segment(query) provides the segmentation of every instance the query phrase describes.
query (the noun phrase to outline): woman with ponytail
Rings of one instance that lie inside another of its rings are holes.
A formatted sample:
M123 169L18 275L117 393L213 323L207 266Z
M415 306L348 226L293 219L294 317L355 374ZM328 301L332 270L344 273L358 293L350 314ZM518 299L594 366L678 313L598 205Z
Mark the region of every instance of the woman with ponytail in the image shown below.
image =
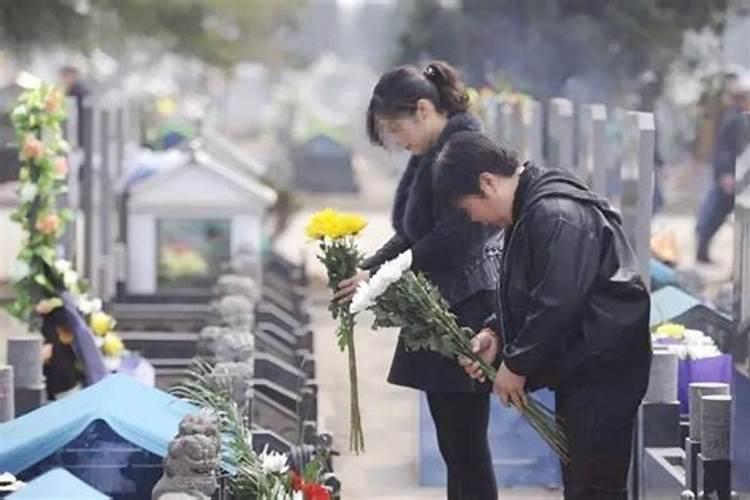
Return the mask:
M477 118L468 113L469 99L460 74L445 62L432 62L423 71L411 65L398 67L383 74L373 91L366 117L367 132L372 143L384 147L398 146L409 151L412 155L398 185L392 213L393 236L373 255L365 260L361 271L353 278L342 283L336 298L345 299L351 296L360 282L366 279L381 265L409 248L413 254L413 269L426 275L440 290L461 323L478 332L493 311L493 300L497 279L497 264L500 252L500 235L468 220L462 212L437 200L432 189L433 165L444 144L456 132L480 130L480 124ZM424 391L435 424L439 448L448 469L448 500L497 500L497 490L487 438L491 386L473 381L456 361L428 351L407 351L399 340L388 377L389 383ZM496 342L496 336L486 329L484 333L488 341Z

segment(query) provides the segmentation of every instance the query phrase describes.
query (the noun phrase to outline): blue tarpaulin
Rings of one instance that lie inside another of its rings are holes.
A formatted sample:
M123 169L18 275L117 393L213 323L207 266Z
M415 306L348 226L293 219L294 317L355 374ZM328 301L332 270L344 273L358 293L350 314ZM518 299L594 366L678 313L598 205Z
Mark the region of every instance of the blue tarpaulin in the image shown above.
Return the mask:
M111 500L111 497L99 492L64 469L57 468L50 471L40 476L29 483L21 489L6 498L9 500Z
M197 411L196 407L161 390L146 386L126 375L114 374L96 384L61 400L53 402L19 418L0 425L0 470L18 474L49 456L77 437L96 420L102 420L117 434L127 441L151 453L164 457L169 443L177 434L180 420L186 415Z

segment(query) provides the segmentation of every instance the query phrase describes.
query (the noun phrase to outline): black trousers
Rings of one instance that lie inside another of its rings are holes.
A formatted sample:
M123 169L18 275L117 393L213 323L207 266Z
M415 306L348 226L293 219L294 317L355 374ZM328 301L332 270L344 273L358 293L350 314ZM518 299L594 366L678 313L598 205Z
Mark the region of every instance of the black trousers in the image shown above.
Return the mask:
M556 391L556 411L566 430L571 461L563 467L564 500L628 500L627 484L633 440L634 425L638 407L645 393L648 381L649 370L647 365L614 371L589 371L563 383Z
M436 430L439 448L447 467L447 500L497 500L498 494L487 434L489 421L490 395L486 393L458 393L427 392L427 399Z

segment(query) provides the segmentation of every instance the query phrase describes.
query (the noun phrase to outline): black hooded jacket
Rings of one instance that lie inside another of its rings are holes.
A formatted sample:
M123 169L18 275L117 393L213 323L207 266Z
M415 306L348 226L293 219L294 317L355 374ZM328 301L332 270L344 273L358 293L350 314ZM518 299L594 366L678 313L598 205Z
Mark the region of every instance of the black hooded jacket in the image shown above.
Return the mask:
M651 299L639 273L636 258L622 230L620 215L604 200L598 197L573 175L565 171L543 169L528 164L521 177L514 201L512 226L506 236L505 255L497 297L500 315L497 327L504 340L503 360L511 371L527 377L530 389L542 386L556 387L581 366L606 369L618 366L648 366L651 358L649 319Z

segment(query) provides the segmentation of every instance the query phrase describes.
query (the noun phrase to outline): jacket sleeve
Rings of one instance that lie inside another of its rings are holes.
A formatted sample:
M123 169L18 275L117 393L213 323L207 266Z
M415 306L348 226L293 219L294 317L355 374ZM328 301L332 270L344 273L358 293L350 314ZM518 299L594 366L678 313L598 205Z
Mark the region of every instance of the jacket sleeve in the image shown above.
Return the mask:
M413 258L413 269L421 271L439 271L456 264L456 259L463 254L463 249L471 240L472 232L476 230L475 226L465 215L461 210L450 207L442 210L438 219L430 232L415 242L411 247Z
M518 375L529 376L538 372L556 357L562 354L572 333L578 329L587 295L593 284L598 270L600 239L588 228L577 227L560 218L554 218L528 224L529 232L529 247L524 250L529 260L526 268L529 275L529 299L523 324L512 342L505 346L503 360L508 368Z
M365 259L362 264L362 269L369 270L375 272L385 262L394 258L409 248L409 243L403 238L396 233L378 250L371 256Z

